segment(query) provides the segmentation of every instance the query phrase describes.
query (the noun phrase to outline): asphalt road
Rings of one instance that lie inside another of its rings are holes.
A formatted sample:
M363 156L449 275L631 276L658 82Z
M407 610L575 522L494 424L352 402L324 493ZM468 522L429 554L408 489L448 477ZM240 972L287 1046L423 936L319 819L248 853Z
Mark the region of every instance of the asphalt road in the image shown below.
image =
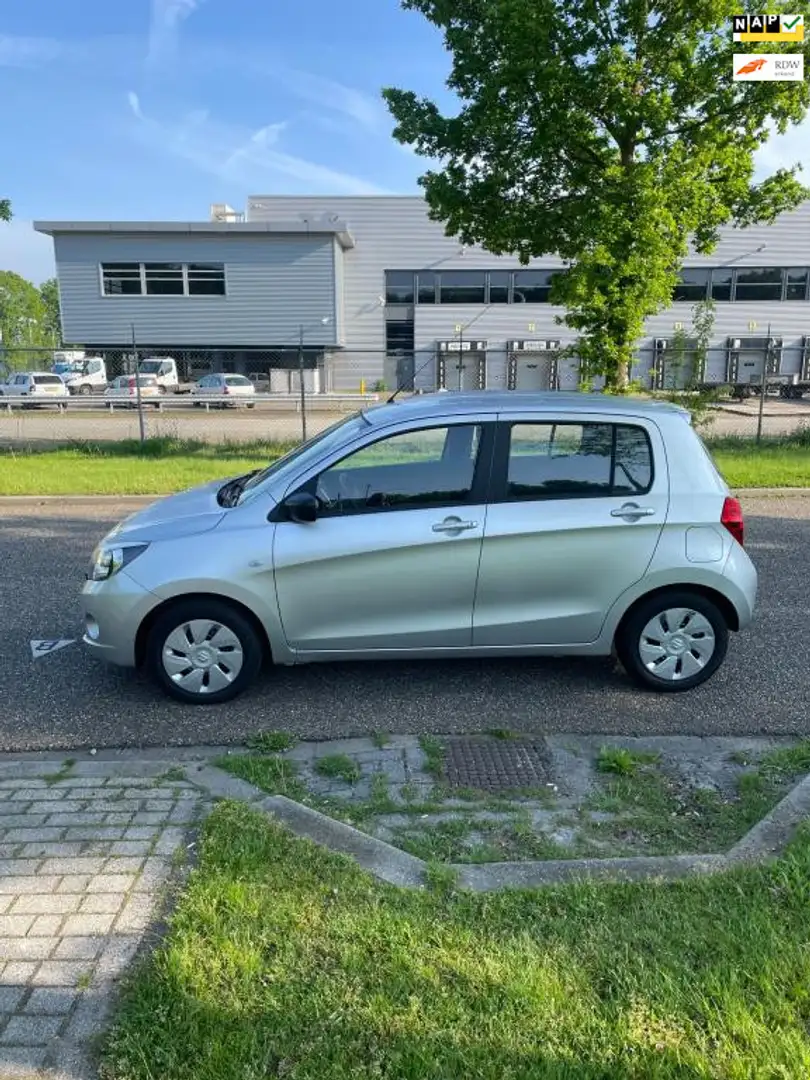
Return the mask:
M162 410L145 409L146 434L215 442L261 440L298 440L301 436L301 419L292 402L283 409L267 408L202 411L188 407ZM139 437L138 416L135 410L119 409L112 413L105 409L78 410L71 407L68 411L60 412L54 409L19 410L9 413L0 407L0 445L22 445L29 443L112 440ZM806 426L810 420L810 399L787 401L768 398L763 411L763 434L768 435L785 434ZM717 411L708 433L715 437L730 436L754 437L757 429L759 402L755 400L725 405ZM349 404L342 409L326 409L321 401L318 408L310 407L307 414L308 435L316 434L353 410Z
M140 675L107 668L86 654L78 643L34 661L29 640L80 636L76 598L92 546L111 523L133 510L133 504L53 503L0 504L0 611L2 618L0 657L0 751L237 742L260 729L284 729L306 737L330 738L374 731L450 733L501 727L530 731L620 734L792 734L810 731L810 640L806 631L810 599L810 496L747 499L748 546L761 574L761 601L755 628L733 638L727 663L708 685L685 695L659 696L635 689L605 661L561 660L514 660L316 665L270 670L246 696L220 708L185 706L167 700Z

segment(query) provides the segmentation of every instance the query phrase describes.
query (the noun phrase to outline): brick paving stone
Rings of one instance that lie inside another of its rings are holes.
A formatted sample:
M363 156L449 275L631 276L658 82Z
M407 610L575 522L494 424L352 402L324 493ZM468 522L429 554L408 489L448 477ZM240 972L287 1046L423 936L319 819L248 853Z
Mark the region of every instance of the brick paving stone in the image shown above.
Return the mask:
M59 788L94 788L102 786L102 782L97 778L93 777L88 777L72 776L58 782L55 786Z
M49 1015L58 1016L68 1014L78 996L77 991L69 989L61 989L46 987L34 989L25 1004L23 1010L26 1014Z
M81 798L93 801L100 800L109 800L111 796L111 789L106 786L97 786L93 788L87 788L81 792Z
M85 856L72 858L56 858L46 859L42 867L42 872L46 874L75 875L94 874L99 872L104 864L105 856Z
M62 931L62 937L77 936L103 935L109 932L114 920L114 914L90 913L80 913L67 916Z
M18 877L0 877L0 894L15 894L19 895L31 893L38 894L54 891L60 879L56 876L50 877L29 875Z
M64 916L60 914L52 914L50 915L39 915L35 917L28 934L29 937L42 936L54 937L58 936L59 930Z
M8 878L18 876L23 876L28 877L36 874L39 865L39 861L34 859L11 859L0 861L0 878Z
M142 806L142 810L149 812L155 812L167 814L173 809L174 804L173 800L168 800L146 799Z
M0 914L4 913L4 912L10 908L15 899L13 896L0 896Z
M121 839L125 833L123 827L101 826L84 826L78 827L68 828L65 837L68 840L110 840L112 841Z
M100 811L79 811L81 812L68 813L62 812L50 815L47 819L46 824L50 826L75 827L101 825L104 821L106 814ZM3 819L0 818L0 825Z
M47 814L12 813L0 816L0 829L8 829L18 827L38 826L44 824L46 820Z
M168 820L166 815L162 813L140 811L134 817L131 825L135 827L148 826L158 826L163 824ZM2 819L0 819L0 826L2 823ZM130 830L126 830L128 835Z
M54 938L6 937L0 937L0 956L9 961L42 960L49 956L58 941Z
M132 887L134 879L134 874L112 874L104 873L96 876L89 881L86 887L86 891L90 893L96 892L107 893L118 891L125 892Z
M61 839L63 829L58 827L42 826L40 827L21 827L10 828L3 838L5 843L12 842L26 843L54 841Z
M185 833L183 829L179 827L171 826L165 829L157 841L154 847L154 855L172 855L175 850L183 844L185 837Z
M133 812L121 812L118 811L107 813L103 823L109 825L130 825L134 816Z
M24 937L34 920L34 916L18 914L20 915L8 915L0 916L0 938L5 937Z
M133 814L141 809L142 801L123 800L106 800L94 802L92 806L94 810L102 811L108 814L117 812Z
M109 1013L110 1003L97 994L84 996L80 1001L76 1009L70 1018L64 1034L65 1039L71 1042L82 1042L92 1037L105 1022Z
M28 802L38 801L43 802L49 802L62 800L65 796L65 790L60 790L46 785L43 787L27 787L13 792L11 796L11 800L17 802L23 801Z
M149 840L153 839L159 834L160 830L158 826L165 823L165 818L160 814L161 821L154 825L145 825L139 824L143 815L135 815L134 824L126 829L124 838L127 840Z
M82 875L70 875L63 877L56 891L59 893L84 893L86 890L91 879L91 875L84 874Z
M151 790L154 786L154 781L151 777L143 776L137 777L131 776L125 777L111 777L108 784L109 788L117 787L147 789Z
M112 856L106 862L104 868L104 873L117 874L136 874L142 869L145 859L143 856Z
M115 923L115 933L131 933L146 929L152 920L155 904L153 898L147 894L134 894L129 897L123 910Z
M140 933L129 936L115 936L108 941L97 962L96 973L96 978L100 980L116 979L121 976L137 953L141 939Z
M199 813L198 803L185 801L178 803L169 815L169 822L175 824L189 824L196 819Z
M12 1016L0 1038L0 1043L7 1045L32 1046L39 1046L56 1037L64 1021L61 1016ZM0 1055L0 1068L2 1068L2 1055Z
M32 779L27 778L23 781L16 779L10 779L0 780L0 789L12 788L19 789L22 782L26 788L46 788L48 785L46 781L40 778Z
M125 898L125 894L121 893L101 893L84 896L81 901L80 910L83 913L106 914L117 914L121 907Z
M25 993L25 987L21 986L0 986L0 1013L9 1013L14 1011Z
M40 858L45 857L71 857L78 856L82 850L82 842L72 842L68 843L61 841L50 843L30 843L23 846L20 853L20 857Z
M133 892L147 892L159 890L168 879L170 871L170 865L168 860L158 857L150 857L145 861L144 866L133 887Z
M111 847L110 852L110 856L145 856L149 853L152 846L152 840L124 840L114 842Z
M95 958L100 951L106 939L101 936L95 937L91 936L83 937L78 936L63 938L54 953L54 959L65 960L90 960Z
M16 857L19 853L20 845L17 843L6 844L0 843L0 860Z
M46 893L42 895L35 895L21 896L15 899L11 911L15 914L31 914L60 915L77 910L81 898L77 895L62 895L50 893Z
M30 981L35 986L60 987L58 986L72 987L76 986L80 979L88 974L88 961L76 961L50 960L42 963Z
M48 1053L48 1046L38 1047L9 1047L3 1049L2 1056L3 1080L32 1080L32 1075L43 1066Z
M7 986L25 986L29 984L39 965L38 961L34 962L30 961L14 961L6 964L0 975L0 985Z

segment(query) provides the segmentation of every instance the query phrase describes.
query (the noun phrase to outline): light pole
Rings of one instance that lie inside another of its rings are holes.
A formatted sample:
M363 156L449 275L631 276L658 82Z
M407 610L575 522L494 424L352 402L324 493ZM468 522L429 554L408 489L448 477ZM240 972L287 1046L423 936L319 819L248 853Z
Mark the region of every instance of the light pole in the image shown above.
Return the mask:
M306 402L304 376L304 342L305 328L304 324L299 324L298 352L298 364L300 387L299 385L302 426L302 441L307 441L306 408ZM320 325L325 326L331 322L331 317L327 316L320 320Z
M463 336L464 328L462 324L457 324L458 338L458 360L457 364L458 374L458 391L462 391L463 379Z

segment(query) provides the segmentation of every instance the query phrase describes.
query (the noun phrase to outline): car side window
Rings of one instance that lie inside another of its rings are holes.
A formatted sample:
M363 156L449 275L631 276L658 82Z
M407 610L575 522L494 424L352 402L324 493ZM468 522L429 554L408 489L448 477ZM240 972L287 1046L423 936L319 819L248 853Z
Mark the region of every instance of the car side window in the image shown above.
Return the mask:
M461 504L471 498L481 439L481 426L468 424L420 429L383 438L349 455L323 472L306 486L318 498L322 515L342 515L385 510L396 510Z
M595 423L547 422L538 424L518 423L511 425L510 432L506 496L509 500L606 496L628 494L642 494L651 488L653 473L652 451L647 433L639 426Z

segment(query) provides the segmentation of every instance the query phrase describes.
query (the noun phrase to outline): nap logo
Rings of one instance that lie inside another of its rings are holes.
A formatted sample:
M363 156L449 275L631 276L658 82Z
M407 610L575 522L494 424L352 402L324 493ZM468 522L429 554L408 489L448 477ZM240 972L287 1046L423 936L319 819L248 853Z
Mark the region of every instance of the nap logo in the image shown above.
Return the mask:
M776 42L781 41L804 42L804 15L774 15L766 14L764 15L736 15L732 17L733 41L738 42Z
M772 54L733 54L733 81L804 81L804 54L789 54L776 53Z

